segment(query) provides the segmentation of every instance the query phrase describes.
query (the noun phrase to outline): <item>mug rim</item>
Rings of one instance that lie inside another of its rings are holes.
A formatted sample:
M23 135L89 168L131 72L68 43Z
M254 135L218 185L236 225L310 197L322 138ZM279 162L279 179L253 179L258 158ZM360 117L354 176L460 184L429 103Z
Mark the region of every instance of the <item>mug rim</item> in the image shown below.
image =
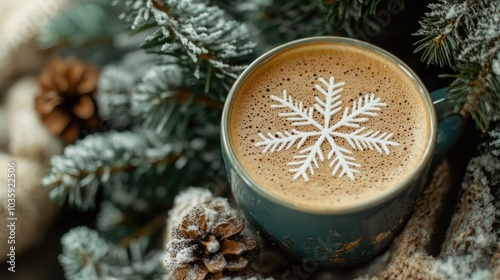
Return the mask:
M224 105L221 122L221 142L223 151L226 157L226 165L231 165L230 168L234 169L244 182L258 194L274 203L296 211L314 214L347 214L373 208L383 204L398 196L402 192L412 185L412 182L418 179L422 172L426 172L427 167L430 165L436 144L437 132L437 115L430 94L422 81L414 71L405 63L393 54L377 46L366 42L351 38L335 36L319 36L317 37L310 37L296 40L280 45L266 52L253 61L238 77L232 86L229 92ZM388 59L394 63L411 78L418 88L425 102L430 119L430 126L428 142L424 152L418 164L409 175L390 190L374 198L347 206L327 208L310 208L282 200L255 181L243 167L237 156L231 141L231 137L229 129L230 125L230 115L232 106L236 95L240 87L251 73L260 65L277 54L278 54L290 48L313 43L337 43L360 47L367 50L372 51Z

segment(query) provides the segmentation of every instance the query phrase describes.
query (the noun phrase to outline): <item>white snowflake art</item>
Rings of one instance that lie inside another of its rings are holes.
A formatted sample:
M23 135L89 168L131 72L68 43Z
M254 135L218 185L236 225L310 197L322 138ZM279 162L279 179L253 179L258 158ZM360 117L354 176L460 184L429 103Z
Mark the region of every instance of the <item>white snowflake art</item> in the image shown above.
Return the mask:
M360 124L368 121L370 117L376 117L381 108L388 105L373 94L367 94L354 101L351 108L345 107L341 119L336 123L330 124L332 117L342 109L342 103L340 94L343 90L344 82L335 83L335 79L332 75L328 81L322 78L317 79L325 86L324 88L316 83L315 88L324 95L324 100L315 95L315 102L314 107L306 108L302 102L293 101L292 96L288 95L286 89L283 92L283 98L271 94L270 98L278 103L272 104L271 108L280 109L285 108L289 112L279 113L279 117L285 117L290 121L292 126L302 126L311 125L316 129L312 131L301 131L297 129L273 134L269 132L265 135L259 132L262 141L255 143L256 147L264 147L262 153L280 151L284 149L288 150L297 142L296 149L301 148L306 141L314 136L318 138L312 145L299 151L298 155L294 156L295 161L287 164L294 167L288 171L294 173L293 180L303 176L304 181L309 181L308 172L314 176L314 167L319 168L318 158L322 163L325 157L321 147L324 141L328 142L331 149L327 155L333 175L339 174L339 178L347 175L349 179L354 180L354 174L359 172L360 164L355 162L352 151L338 145L335 140L339 138L345 139L350 145L353 150L375 149L380 153L389 154L389 146L398 146L398 142L390 141L392 133L369 130ZM315 110L324 117L322 126L313 116ZM342 133L337 130L342 127L357 129L350 133Z

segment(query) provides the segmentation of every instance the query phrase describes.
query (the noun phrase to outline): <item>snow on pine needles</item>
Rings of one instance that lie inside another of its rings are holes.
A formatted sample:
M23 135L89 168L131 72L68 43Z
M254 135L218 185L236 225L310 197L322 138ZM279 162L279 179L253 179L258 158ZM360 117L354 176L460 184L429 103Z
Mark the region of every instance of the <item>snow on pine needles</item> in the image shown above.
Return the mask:
M287 119L295 128L290 131L278 132L273 135L270 131L266 135L258 133L262 141L255 143L256 147L263 147L263 153L272 152L278 152L284 149L288 150L295 145L297 149L301 148L309 138L317 138L313 144L300 150L294 157L294 161L287 163L292 167L289 171L294 173L293 180L301 177L306 181L310 180L308 174L314 175L314 168L319 168L319 161L323 162L325 158L330 161L329 165L332 170L332 175L338 174L339 178L346 175L353 181L355 173L359 173L360 165L353 156L353 150L358 150L374 149L380 153L390 154L389 146L398 146L398 143L390 140L394 134L377 130L370 130L361 124L368 122L371 117L377 117L380 110L387 105L372 93L359 98L352 103L352 107L347 107L343 110L341 119L335 123L331 123L332 116L342 111L340 94L343 90L344 82L335 83L335 79L332 75L328 81L320 77L319 81L322 85L316 84L315 88L322 94L322 98L315 96L315 103L313 107L307 107L301 102L294 101L285 88L282 98L271 94L270 98L277 103L270 105L274 109L285 109L286 113L281 111L278 115ZM345 139L352 149L345 148L337 144L337 138ZM342 127L356 129L349 133L339 132ZM315 130L306 131L298 129L302 126L312 126ZM323 151L321 147L325 140L329 145L329 151ZM315 110L323 117L322 121L317 121L314 117Z

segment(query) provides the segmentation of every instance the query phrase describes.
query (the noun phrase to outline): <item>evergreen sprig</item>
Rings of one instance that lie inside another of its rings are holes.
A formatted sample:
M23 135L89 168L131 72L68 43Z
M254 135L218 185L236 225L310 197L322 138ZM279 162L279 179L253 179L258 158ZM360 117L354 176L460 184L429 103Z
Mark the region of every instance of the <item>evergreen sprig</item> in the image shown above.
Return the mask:
M58 259L64 268L67 279L98 279L99 264L106 255L110 249L109 243L99 238L98 232L92 231L85 227L78 227L71 230L60 239L63 246L63 252Z
M190 76L189 69L175 63L177 60L173 57L164 58L162 63L158 63L158 57L153 54L146 54L141 51L128 54L121 63L106 66L102 72L99 84L99 92L97 96L101 118L106 120L107 127L119 130L125 130L137 126L151 128L166 137L175 137L181 139L190 139L188 127L193 127L195 123L205 126L208 119L212 123L218 123L222 109L223 103L209 94L205 94L202 88L197 87L197 83L185 77ZM225 96L227 91L219 89L219 93Z
M423 51L422 60L430 64L437 64L442 67L448 65L453 67L456 64L454 59L457 55L459 43L461 39L460 33L462 28L469 28L467 17L469 9L470 8L465 1L442 1L439 3L431 3L428 7L432 10L426 13L424 18L420 21L421 27L414 35L424 37L415 43L419 47L415 48L415 52Z
M450 98L456 105L456 110L465 115L469 113L483 132L487 131L491 122L500 118L500 57L500 5L497 1L479 0L475 1L457 0L439 0L441 2L429 5L431 11L427 13L421 22L421 29L414 35L424 37L415 44L419 44L415 52L423 51L422 60L430 64L447 65L453 68L458 74L446 76L455 78L450 87Z
M204 94L202 90L198 90L189 87L183 84L182 71L177 65L160 65L151 68L145 75L132 95L132 104L133 108L142 119L142 125L153 129L164 136L186 139L192 138L197 127L205 126L207 122L217 124L221 114L223 106L222 102L215 100ZM214 136L218 137L219 133Z
M126 5L126 10L121 16L126 22L130 23L130 28L135 32L142 32L153 29L150 36L146 40L142 47L160 54L171 55L182 59L184 63L192 66L194 76L199 79L203 77L200 71L204 73L208 83L212 77L212 73L220 75L218 79L225 79L234 80L246 66L246 57L252 53L255 44L249 40L249 33L246 25L231 19L225 11L216 6L209 6L206 1L198 0L127 0Z
M181 159L184 152L185 146L181 143L172 142L164 143L153 133L149 131L133 132L112 132L104 134L96 134L88 136L74 144L65 148L63 155L53 157L51 161L52 167L49 174L43 179L43 185L50 189L49 197L57 202L62 203L67 200L69 204L85 210L95 206L95 200L100 185L110 183L119 183L112 180L112 176L117 173L132 173L138 166L142 169L159 164L175 164L177 160Z
M107 127L117 130L126 130L141 124L133 105L132 100L132 96L137 86L146 72L157 63L157 57L153 55L149 55L140 50L129 53L118 63L107 65L102 69L99 81L99 94L96 96L98 105L100 118L106 121Z
M488 150L494 155L498 157L499 155L500 157L500 128L495 129L497 130L493 130L489 132L489 136L492 138L489 144Z
M60 262L64 268L66 279L73 280L104 279L121 279L132 280L155 279L161 279L164 274L161 259L161 251L156 251L146 252L147 240L143 239L138 239L132 243L126 248L121 247L111 243L102 238L97 231L84 227L78 227L72 229L62 237L63 252L59 257Z
M62 238L63 253L59 258L68 279L159 279L162 273L159 240L171 202L180 189L193 185L216 187L227 184L220 148L220 119L223 102L234 80L251 60L261 53L279 44L304 37L339 34L355 35L355 30L371 24L370 16L378 12L384 3L396 3L402 9L405 0L306 0L211 0L115 0L112 7L107 0L92 0L75 3L46 28L43 39L46 47L63 45L65 51L81 56L81 48L92 51L100 42L107 46L97 48L101 63L105 64L99 82L98 107L105 124L101 130L66 148L64 154L53 158L50 173L44 180L44 185L50 189L50 198L85 210L100 205L95 231L84 227L74 228ZM422 21L422 29L416 34L423 37L417 50L424 52L424 60L429 63L452 66L457 73L451 87L452 97L459 111L470 112L484 130L487 123L498 118L500 59L498 37L499 17L491 16L500 14L497 1L441 0L430 6L431 10ZM491 132L493 152L500 150L498 132ZM114 51L110 56L101 51L106 48ZM110 58L120 58L120 62L112 64Z
M247 5L241 5L231 6L235 13L251 23L252 29L256 29L259 37L255 40L259 40L257 49L262 52L282 43L306 37L341 35L352 37L358 36L358 30L369 28L375 32L379 32L381 27L371 16L376 14L382 7L384 3L401 11L405 8L405 0L359 0L355 1L345 0L332 1L328 0L287 0L261 1L255 0L256 3L251 3ZM250 13L241 13L246 9L250 9ZM260 12L254 10L258 7L262 8Z

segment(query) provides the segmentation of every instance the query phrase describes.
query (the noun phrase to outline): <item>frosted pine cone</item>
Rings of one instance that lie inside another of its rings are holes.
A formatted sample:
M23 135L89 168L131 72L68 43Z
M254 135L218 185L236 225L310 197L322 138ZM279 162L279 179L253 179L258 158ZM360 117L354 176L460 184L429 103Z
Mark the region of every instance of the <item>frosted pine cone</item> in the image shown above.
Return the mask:
M96 67L89 63L73 59L65 61L58 58L54 58L47 65L38 78L40 89L39 93L35 96L35 108L44 123L52 134L57 135L68 145L80 137L82 131L86 130L89 131L98 128L99 124L98 112L94 98L96 93L99 71Z
M172 240L167 244L167 252L165 263L169 275L168 279L183 280L215 280L230 276L252 276L254 272L249 264L257 258L258 252L257 242L252 238L240 235L244 227L244 221L241 217L233 216L222 206L209 207L205 205L193 206L183 218L180 224L172 229Z

